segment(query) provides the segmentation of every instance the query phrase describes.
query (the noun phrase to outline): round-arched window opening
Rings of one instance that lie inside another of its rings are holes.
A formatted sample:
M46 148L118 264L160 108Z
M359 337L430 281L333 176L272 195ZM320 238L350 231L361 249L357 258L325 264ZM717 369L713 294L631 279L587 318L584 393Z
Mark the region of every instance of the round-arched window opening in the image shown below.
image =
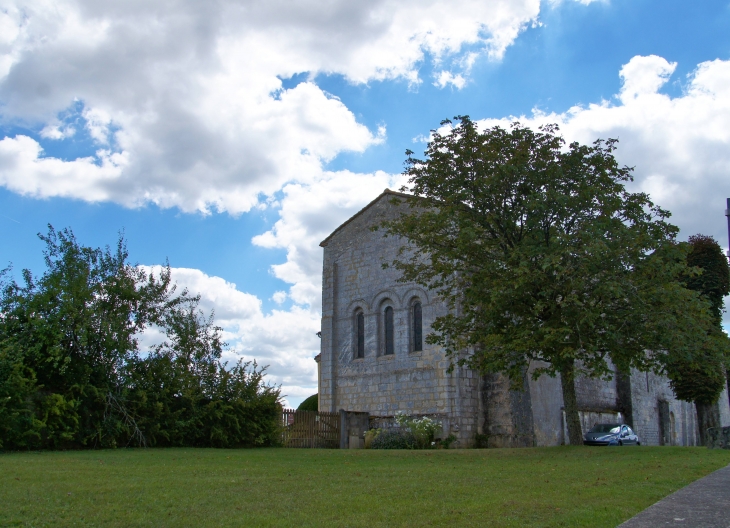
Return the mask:
M357 358L364 358L365 352L365 332L364 315L362 311L357 311L355 318L355 330L356 338L355 349L356 347L355 356Z
M420 302L414 302L412 309L412 329L413 351L423 351L422 319L422 306Z
M394 313L392 307L389 306L384 309L384 320L385 346L384 355L394 355Z

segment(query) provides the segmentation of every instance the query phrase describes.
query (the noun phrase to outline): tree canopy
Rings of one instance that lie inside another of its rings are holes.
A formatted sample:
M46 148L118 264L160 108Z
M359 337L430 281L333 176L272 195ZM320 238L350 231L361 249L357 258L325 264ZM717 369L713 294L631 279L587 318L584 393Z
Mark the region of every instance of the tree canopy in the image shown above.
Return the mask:
M207 316L198 308L199 298L185 290L178 292L171 281L169 265L158 277L128 263L128 254L122 236L114 249L89 248L78 243L71 230L57 231L50 226L47 235L38 235L45 243L46 272L38 279L25 269L21 285L11 278L8 269L3 273L0 294L0 449L109 447L131 445L162 445L251 446L275 443L279 409L279 390L262 382L264 370L254 364L241 362L229 369L220 359L225 345L211 315ZM154 347L140 351L140 337L151 329L164 336Z
M720 394L727 385L726 371L729 366L730 351L726 345L727 339L721 325L724 301L723 297L730 292L730 266L719 244L711 237L703 235L689 236L688 242L691 249L687 256L688 272L684 279L686 287L699 293L709 303L714 325L709 330L709 335L704 347L692 355L682 354L669 354L667 369L671 386L678 399L696 403L701 441L705 444L705 434L708 427L720 427L719 409L717 404Z
M686 286L690 289L697 291L710 302L712 312L717 326L721 326L722 316L724 305L724 297L730 294L730 268L728 260L718 242L712 237L699 234L689 237L688 242L691 248L687 258L688 266L698 268L697 273L690 274L685 280Z
M574 382L576 375L612 377L614 366L627 373L630 368L662 370L669 350L691 357L708 341L707 329L713 323L708 303L678 282L686 268L687 245L676 242L677 228L667 221L670 213L654 204L646 194L629 192L624 185L632 180L632 168L620 166L614 157L617 140L598 140L591 145L565 144L555 125L534 131L515 123L509 131L496 126L482 131L467 116L458 116L456 124L444 120L445 133L434 131L422 160L408 150L405 173L409 183L401 190L413 194L399 218L382 224L387 235L398 235L405 241L398 259L390 264L402 272L402 281L413 282L438 291L450 306L450 314L436 318L426 342L442 345L451 358L484 372L504 372L518 385L531 366L533 376L560 374L571 444L581 441Z

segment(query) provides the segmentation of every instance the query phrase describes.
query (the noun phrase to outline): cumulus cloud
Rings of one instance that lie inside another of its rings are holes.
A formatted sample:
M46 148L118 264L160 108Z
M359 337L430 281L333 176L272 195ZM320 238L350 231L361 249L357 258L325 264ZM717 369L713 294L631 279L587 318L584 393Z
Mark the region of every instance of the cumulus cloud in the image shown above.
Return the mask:
M55 158L41 156L43 150L38 142L27 136L19 135L14 138L6 137L0 141L0 184L15 192L38 197L62 196L67 197L78 197L81 190L85 199L92 201L103 201L115 199L108 185L118 180L129 161L128 154L115 152L103 149L98 150L95 156L66 161Z
M276 304L280 305L286 300L288 296L286 292L284 291L277 291L272 295L272 299Z
M545 123L557 123L566 139L589 143L598 138L619 138L616 156L621 163L635 167L633 189L649 193L654 201L672 212L672 221L680 227L684 237L697 233L712 235L724 245L727 238L724 214L725 198L730 194L730 61L716 60L701 63L685 80L682 95L672 97L660 91L677 65L657 56L642 57L636 56L621 68L622 88L614 99L586 106L576 106L563 113L546 113L534 110L533 115L481 120L480 126L508 125L515 120L533 128Z
M289 295L294 302L318 312L321 305L322 250L319 245L334 229L358 211L387 188L399 188L404 182L403 175L393 175L380 171L373 174L360 174L343 171L326 173L321 179L310 184L293 183L284 187L279 219L270 230L253 238L253 243L261 247L287 249L287 259L285 263L272 266L272 271L276 277L291 284Z
M460 74L454 74L449 71L439 71L435 77L434 86L441 88L451 85L456 88L459 89L463 88L466 83L466 79Z
M222 359L234 363L240 358L247 360L256 359L260 366L268 365L267 381L281 386L282 392L290 403L296 403L317 391L317 366L313 358L319 351L319 339L316 335L320 322L319 315L315 312L296 306L290 310L274 310L267 315L262 312L260 300L255 296L238 290L235 284L218 277L210 276L199 270L186 268L172 268L172 279L178 286L178 292L185 288L194 294L201 294L200 307L205 313L215 312L215 324L223 328L223 337L230 347ZM142 339L142 346L159 343L165 337L154 327ZM155 274L160 274L161 266L142 266L146 271Z
M453 1L380 0L356 3L345 1L195 2L191 0L164 0L157 2L78 0L20 0L7 2L0 12L0 114L6 123L37 124L43 138L61 140L72 132L57 125L59 115L77 110L86 132L102 151L81 160L49 160L27 137L11 137L0 162L1 184L17 192L37 197L68 196L90 201L108 200L131 206L148 203L190 211L244 213L291 181L308 184L320 178L322 164L343 151L361 151L384 139L384 129L371 131L361 124L343 103L316 86L317 74L338 74L355 83L394 79L419 83L418 68L428 57L440 65L439 86L464 86L464 74L478 55L499 59L524 27L538 18L540 0ZM284 89L282 79L308 72L310 80ZM84 175L66 184L57 176L80 168ZM95 170L116 155L112 169ZM32 185L24 181L30 172Z
M65 139L73 136L76 131L74 127L70 126L63 126L57 123L58 124L49 124L44 127L39 133L41 137L48 139L57 140Z

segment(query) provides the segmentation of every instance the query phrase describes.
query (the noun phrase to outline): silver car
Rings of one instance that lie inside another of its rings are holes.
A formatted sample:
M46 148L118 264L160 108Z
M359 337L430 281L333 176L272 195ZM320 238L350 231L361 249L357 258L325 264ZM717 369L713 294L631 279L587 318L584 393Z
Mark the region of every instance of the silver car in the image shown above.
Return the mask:
M596 424L584 436L584 445L603 446L641 445L639 437L628 425L624 424L613 423L611 424Z

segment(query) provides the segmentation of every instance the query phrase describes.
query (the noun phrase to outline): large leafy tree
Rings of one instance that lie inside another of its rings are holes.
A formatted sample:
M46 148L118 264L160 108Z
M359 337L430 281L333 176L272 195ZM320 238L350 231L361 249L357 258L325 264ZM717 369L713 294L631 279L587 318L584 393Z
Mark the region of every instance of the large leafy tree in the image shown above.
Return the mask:
M37 279L26 269L19 285L6 270L0 293L0 449L105 447L123 445L255 446L276 442L279 408L279 389L263 383L264 370L255 364L240 362L231 368L219 361L224 348L220 328L198 308L199 296L176 291L167 266L158 276L128 262L128 254L122 236L115 248L92 248L81 245L70 230L57 231L49 226L48 234L39 236L45 243L46 272ZM166 337L160 344L140 351L140 335L153 328Z
M670 213L653 204L646 194L628 192L624 185L632 179L630 168L619 166L613 155L617 141L602 139L588 146L575 143L566 146L554 125L534 131L516 124L509 130L496 127L482 131L468 117L460 116L456 125L445 120L446 133L434 132L422 160L407 151L406 172L411 197L399 218L383 223L386 234L400 236L404 242L399 258L391 264L401 271L403 281L413 281L439 292L451 307L450 313L435 320L426 342L442 345L453 360L466 363L484 373L503 372L518 386L532 363L534 376L560 374L570 443L582 442L575 388L576 375L611 377L614 366L627 373L630 368L662 370L668 350L678 350L690 357L707 341L707 329L713 322L706 302L677 282L685 269L686 246L676 243L677 228L666 221Z
M722 391L727 385L726 371L730 357L730 352L726 346L727 338L721 327L724 298L730 291L730 266L719 244L711 237L703 235L694 235L689 238L690 251L686 258L690 270L684 281L688 289L696 291L709 302L712 317L714 322L704 346L699 352L692 355L677 353L670 354L667 368L672 388L679 399L695 403L697 410L701 443L706 443L707 428L721 426L717 402Z
M0 363L7 372L6 377L0 374L0 381L20 383L25 390L25 397L8 387L8 403L15 401L14 413L7 404L0 411L8 414L4 427L16 433L17 439L11 445L43 446L56 448L91 443L101 435L104 424L108 423L107 402L109 394L118 394L122 389L118 374L137 351L137 335L156 321L173 292L168 271L159 279L146 275L142 269L127 264L127 251L122 237L115 248L98 249L80 245L70 230L57 231L49 226L48 234L39 236L46 245L44 254L47 271L37 280L27 269L23 273L23 283L5 282L1 298Z

